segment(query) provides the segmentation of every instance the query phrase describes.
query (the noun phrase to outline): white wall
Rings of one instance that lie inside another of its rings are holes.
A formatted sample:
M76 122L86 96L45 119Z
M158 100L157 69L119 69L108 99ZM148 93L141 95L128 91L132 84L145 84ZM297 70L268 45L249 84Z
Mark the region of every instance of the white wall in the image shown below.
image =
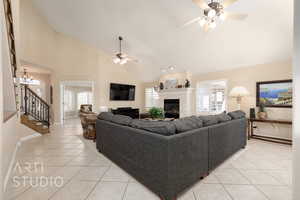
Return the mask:
M300 169L300 128L300 93L299 95L300 87L300 2L296 0L294 2L295 7L294 30L294 60L293 64L294 76L293 81L294 79L294 100L293 115L294 113L293 124L293 160L293 200L299 200L300 198Z
M0 161L2 161L2 156L3 150L2 145L3 141L2 137L3 115L3 108L4 107L0 106ZM3 199L3 177L2 170L0 170L0 199ZM0 87L0 105L3 105L3 85L1 84ZM1 82L2 84L2 65L0 65L0 84ZM2 49L1 47L0 50L0 64L2 63ZM2 28L0 28L0 38L2 38ZM2 40L0 40L0 46L2 47ZM0 27L2 27L2 25L0 22ZM2 169L2 163L0 166Z
M144 93L141 80L139 81L139 72L142 68L130 63L125 66L116 65L112 63L112 55L87 45L76 39L55 31L33 5L32 0L20 0L20 24L21 42L20 59L41 66L49 68L52 72L51 76L53 88L53 108L56 122L60 122L60 110L62 109L60 105L60 83L64 81L91 81L95 82L94 89L95 112L101 106L105 106L113 108L117 107L128 106L142 108L144 104ZM109 101L109 86L110 82L130 84L136 85L136 97L135 101Z

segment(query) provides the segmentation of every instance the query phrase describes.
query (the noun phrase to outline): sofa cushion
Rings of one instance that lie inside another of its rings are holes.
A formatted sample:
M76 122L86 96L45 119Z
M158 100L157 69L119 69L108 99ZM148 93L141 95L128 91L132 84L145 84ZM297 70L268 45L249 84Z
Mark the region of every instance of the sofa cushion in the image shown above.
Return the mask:
M103 112L98 115L98 119L102 120L109 121L111 122L113 118L114 114L110 112Z
M238 111L229 112L228 114L232 119L236 119L245 118L246 115L245 112L244 112L240 110L236 110Z
M132 118L128 116L122 115L113 115L112 120L111 122L122 125L129 126L131 124L132 120Z
M175 126L176 128L176 132L179 133L195 129L203 127L203 121L199 118L195 116L190 116L192 117L187 117L179 119L176 120L172 122Z
M130 125L131 127L145 130L163 135L167 136L172 135L173 135L176 133L176 129L175 125L170 122L160 121L151 121L145 120L133 119Z
M229 115L225 114L227 113L225 112L222 113L217 115L218 121L219 123L229 121L232 119Z
M217 124L219 121L218 116L216 115L207 115L205 116L199 116L199 120L200 118L203 122L203 126L209 126Z

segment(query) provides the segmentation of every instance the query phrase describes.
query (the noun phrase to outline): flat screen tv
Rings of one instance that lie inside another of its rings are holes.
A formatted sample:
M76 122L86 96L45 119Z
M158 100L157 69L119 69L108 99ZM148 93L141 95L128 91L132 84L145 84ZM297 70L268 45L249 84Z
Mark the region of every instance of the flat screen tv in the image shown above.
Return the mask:
M135 99L135 87L134 85L130 85L122 84L111 83L110 86L110 100L115 101L134 101Z

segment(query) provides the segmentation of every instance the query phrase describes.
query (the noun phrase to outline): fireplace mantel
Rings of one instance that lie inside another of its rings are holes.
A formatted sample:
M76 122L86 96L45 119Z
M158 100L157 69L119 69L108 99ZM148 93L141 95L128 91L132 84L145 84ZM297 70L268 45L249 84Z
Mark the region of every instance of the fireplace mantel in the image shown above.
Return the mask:
M175 89L170 89L162 90L158 92L159 96L159 106L163 108L164 108L164 100L167 99L179 99L180 103L180 118L190 116L194 114L193 109L192 111L193 105L193 93L194 89L192 88L173 88Z

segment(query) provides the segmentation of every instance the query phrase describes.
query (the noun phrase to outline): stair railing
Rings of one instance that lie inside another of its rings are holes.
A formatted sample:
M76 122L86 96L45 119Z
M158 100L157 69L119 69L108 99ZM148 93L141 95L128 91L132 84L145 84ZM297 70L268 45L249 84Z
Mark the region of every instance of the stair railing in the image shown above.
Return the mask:
M21 111L26 115L28 115L32 117L39 122L49 127L50 127L50 106L40 97L32 90L27 86L29 85L21 85Z

